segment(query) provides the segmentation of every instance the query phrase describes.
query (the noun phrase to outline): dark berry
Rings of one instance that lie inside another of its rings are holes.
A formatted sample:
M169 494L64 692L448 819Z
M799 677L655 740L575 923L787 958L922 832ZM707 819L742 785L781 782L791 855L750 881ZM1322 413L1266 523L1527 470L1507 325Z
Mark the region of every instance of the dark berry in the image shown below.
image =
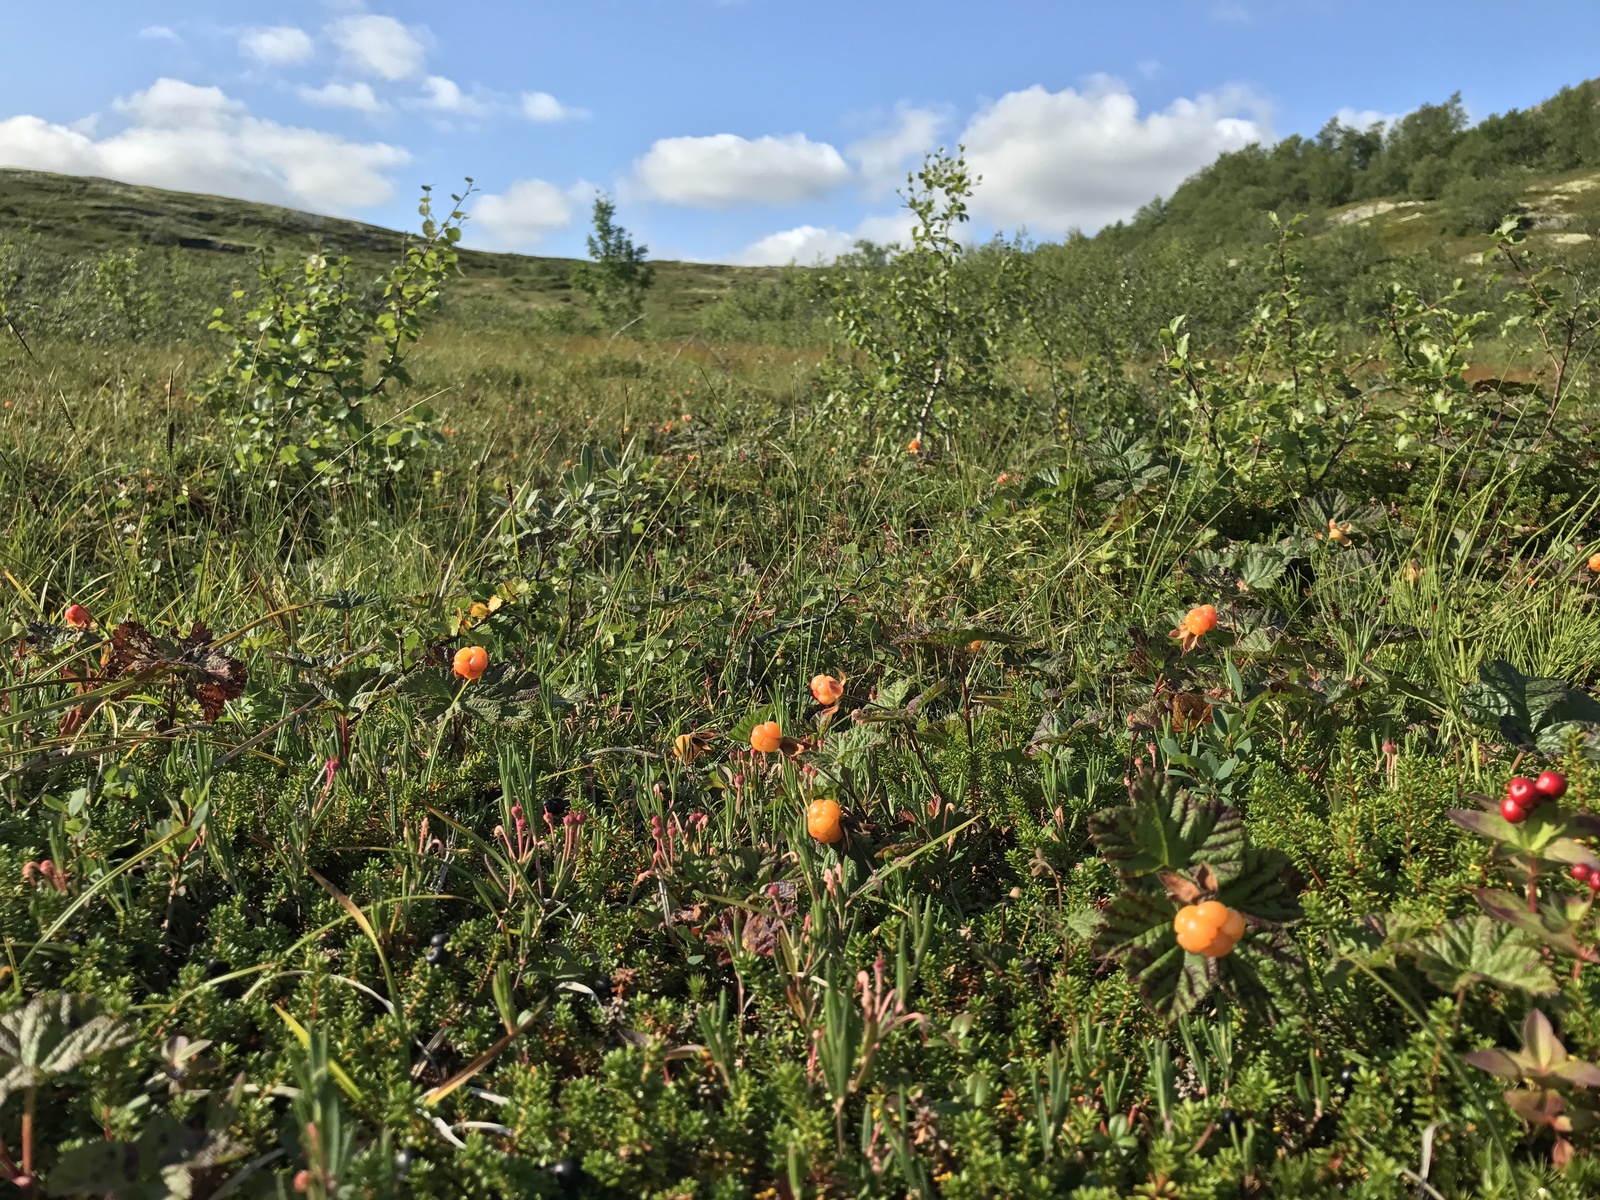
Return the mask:
M1500 813L1505 820L1513 824L1521 823L1526 818L1526 810L1514 800L1509 797L1502 801L1500 808Z
M431 947L442 948L448 943L448 934L443 932L433 934L430 940Z
M1223 1108L1219 1114L1217 1124L1223 1133L1230 1133L1239 1127L1240 1121L1235 1111L1230 1108Z
M444 961L445 955L445 951L440 947L432 947L425 953L424 958L428 965L433 966L438 966Z
M581 1167L577 1159L572 1157L566 1157L555 1163L551 1169L552 1174L559 1185L566 1190L574 1189L581 1183L583 1174Z
M612 980L607 976L601 976L594 981L592 989L597 999L602 1003L607 1002L611 999L613 988Z
M1514 802L1526 810L1536 806L1542 797L1537 790L1534 781L1521 777L1514 777L1507 784L1506 795L1507 799Z
M1584 863L1578 863L1572 865L1569 869L1569 873L1572 878L1580 882L1586 882L1589 878L1591 874L1590 868Z
M413 1151L409 1148L402 1148L394 1155L394 1173L397 1180L403 1182L407 1179L413 1160Z
M1356 1077L1356 1073L1353 1068L1347 1066L1341 1070L1338 1076L1338 1081L1342 1089L1348 1091L1354 1084Z
M1552 771L1545 771L1539 775L1534 784L1535 789L1542 797L1552 800L1559 800L1565 793L1567 789L1567 782L1564 776L1558 772Z

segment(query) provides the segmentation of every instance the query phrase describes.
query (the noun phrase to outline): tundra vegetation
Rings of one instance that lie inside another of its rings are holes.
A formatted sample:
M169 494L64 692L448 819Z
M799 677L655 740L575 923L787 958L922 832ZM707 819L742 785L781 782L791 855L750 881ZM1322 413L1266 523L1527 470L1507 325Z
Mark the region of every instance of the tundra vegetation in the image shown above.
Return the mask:
M594 1197L1593 1197L1600 1179L1600 858L1600 514L1594 234L1595 100L1589 87L1467 129L1457 105L1228 157L1125 226L1051 245L963 237L976 180L958 153L932 155L904 188L915 235L820 268L700 276L650 263L600 196L590 266L573 277L458 249L466 202L424 200L415 237L345 255L304 242L246 257L161 239L73 248L48 211L0 239L0 632L0 1172L26 1196Z

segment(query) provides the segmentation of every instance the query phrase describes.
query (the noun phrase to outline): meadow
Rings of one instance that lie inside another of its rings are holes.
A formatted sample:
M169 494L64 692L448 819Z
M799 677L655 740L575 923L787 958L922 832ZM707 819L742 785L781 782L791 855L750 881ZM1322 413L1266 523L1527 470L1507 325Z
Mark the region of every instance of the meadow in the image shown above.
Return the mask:
M894 254L869 245L831 269L754 272L669 267L620 332L541 261L500 266L457 253L460 212L434 201L407 243L328 247L201 259L32 231L0 257L0 504L0 792L0 1172L25 1195L431 1197L1584 1197L1600 1191L1600 1006L1593 839L1600 830L1600 520L1591 354L1600 322L1589 249L1522 212L1465 232L1445 208L1431 242L1397 210L1256 222L1234 243L1122 230L1052 246L959 239L972 181L959 159L933 157L907 186L917 237Z

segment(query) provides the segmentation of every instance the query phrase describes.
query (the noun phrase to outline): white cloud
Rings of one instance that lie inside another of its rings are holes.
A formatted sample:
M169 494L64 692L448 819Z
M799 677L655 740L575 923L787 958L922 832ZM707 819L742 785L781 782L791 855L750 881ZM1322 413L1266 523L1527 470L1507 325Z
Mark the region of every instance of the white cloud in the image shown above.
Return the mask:
M747 246L733 259L737 264L751 266L781 266L793 263L803 266L824 265L852 249L856 239L840 230L807 224L788 230L773 233Z
M336 213L387 203L396 191L387 173L411 160L405 149L381 143L356 143L327 132L284 125L251 116L246 107L215 87L201 87L164 77L146 90L114 105L131 120L122 132L97 140L90 133L25 115L0 121L0 165L110 178L185 191L221 194Z
M1137 102L1118 80L1100 79L1090 90L1051 93L1038 86L1008 94L973 117L962 137L970 166L984 178L972 201L974 213L999 225L1025 226L1034 231L1060 235L1073 228L1091 230L1126 217L1157 195L1169 194L1177 184L1224 152L1271 139L1261 102L1242 89L1174 101L1167 109L1141 117Z
M866 217L857 227L853 236L854 240L863 240L884 246L895 245L906 246L910 245L914 219L908 211L901 210L892 214ZM964 240L964 228L958 228L951 233L958 240Z
M1339 109L1334 117L1343 125L1365 131L1376 123L1387 127L1400 119L1401 114L1391 114L1369 109L1359 110L1347 106Z
M945 123L945 116L937 111L902 104L896 111L896 125L850 145L845 152L857 163L870 196L877 198L891 191L903 181L908 166L932 148Z
M771 234L747 246L734 257L735 264L753 266L783 266L792 263L802 266L826 265L842 254L854 250L858 242L865 240L879 245L906 244L910 237L910 218L906 213L866 217L852 233L807 224Z
M389 80L409 78L421 73L425 59L425 47L419 37L394 17L365 14L343 18L331 26L329 32L350 66L355 70Z
M516 180L502 193L482 195L476 202L471 213L473 232L485 234L489 243L501 249L530 249L539 244L547 234L568 227L573 219L577 201L594 190L585 183L564 191L556 185L540 179Z
M292 26L274 26L248 29L240 38L241 53L265 65L294 65L304 63L312 57L315 48L311 37L302 29Z
M176 43L181 43L182 39L172 28L162 25L152 25L140 29L137 36L142 39L170 41Z
M131 115L138 125L161 130L181 130L187 128L212 129L245 113L244 103L231 99L216 86L202 87L163 77L145 91L114 101L113 106L117 111Z
M528 120L539 123L554 123L568 120L585 118L589 115L585 110L564 105L554 96L545 92L528 92L522 94L521 103L523 116Z
M657 140L634 167L634 183L647 198L690 207L717 209L748 203L783 204L818 199L851 177L851 169L832 145L810 141L801 134L748 139L728 133L704 137L680 137Z
M306 101L322 106L347 108L371 114L377 114L388 110L388 105L378 98L372 87L364 82L349 84L331 82L320 88L301 87L298 94Z
M419 107L445 113L470 117L480 117L488 114L495 107L492 103L465 94L457 83L445 77L431 74L423 82L424 96L419 103Z

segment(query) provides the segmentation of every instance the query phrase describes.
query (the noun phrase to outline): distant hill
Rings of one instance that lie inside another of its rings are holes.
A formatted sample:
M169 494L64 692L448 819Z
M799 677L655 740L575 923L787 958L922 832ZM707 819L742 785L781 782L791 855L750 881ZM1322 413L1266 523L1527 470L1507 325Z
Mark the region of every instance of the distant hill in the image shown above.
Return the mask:
M1528 227L1563 232L1574 243L1590 233L1600 205L1594 184L1600 177L1600 86L1591 81L1566 88L1537 106L1490 116L1471 125L1458 94L1441 103L1424 105L1396 121L1359 128L1331 119L1315 137L1290 136L1269 147L1255 145L1223 155L1182 183L1169 197L1155 200L1130 221L1101 232L1107 240L1136 242L1154 236L1180 236L1201 245L1224 246L1261 237L1265 213L1329 215L1337 222L1379 222L1392 231L1403 222L1416 225L1397 240L1414 244L1432 237L1467 238L1490 231L1507 213L1518 212Z
M1458 96L1420 108L1392 123L1358 128L1331 119L1315 137L1296 136L1222 155L1130 219L1052 250L1114 262L1131 255L1149 262L1150 329L1166 323L1172 312L1195 312L1195 298L1172 293L1163 256L1171 251L1232 264L1270 238L1266 213L1309 213L1308 233L1370 233L1364 242L1381 258L1428 258L1440 269L1461 272L1505 214L1516 212L1537 243L1572 254L1595 247L1600 227L1600 85L1593 81L1564 89L1539 105L1469 123ZM0 259L8 242L28 248L19 296L35 306L13 305L28 327L64 326L86 307L78 299L105 289L80 286L100 256L136 245L160 249L157 265L168 271L164 294L187 301L170 307L173 329L194 330L235 279L249 279L257 251L299 255L319 248L376 269L392 258L404 235L396 230L259 203L131 185L100 179L0 168ZM806 288L788 287L780 270L662 261L646 305L647 329L658 335L691 334L736 318L727 335L754 340L819 336L822 311ZM446 294L447 312L464 325L561 330L583 326L583 301L568 284L574 260L463 249L461 281ZM1102 303L1082 272L1057 275L1048 303L1086 309ZM732 293L737 297L707 321L707 308ZM1327 239L1325 257L1339 257L1344 239ZM1348 288L1351 279L1334 271L1333 288Z
M403 233L378 226L253 202L121 183L103 179L0 167L0 243L20 237L62 257L80 259L135 245L167 248L202 266L207 277L233 270L242 276L250 273L249 256L260 250L301 253L317 248L375 267L394 256ZM455 299L476 307L500 310L507 317L559 316L559 310L581 303L567 281L575 260L473 250L461 251L462 285ZM766 269L665 261L656 263L656 282L646 311L657 329L692 328L695 312L725 295L737 279L770 274Z

